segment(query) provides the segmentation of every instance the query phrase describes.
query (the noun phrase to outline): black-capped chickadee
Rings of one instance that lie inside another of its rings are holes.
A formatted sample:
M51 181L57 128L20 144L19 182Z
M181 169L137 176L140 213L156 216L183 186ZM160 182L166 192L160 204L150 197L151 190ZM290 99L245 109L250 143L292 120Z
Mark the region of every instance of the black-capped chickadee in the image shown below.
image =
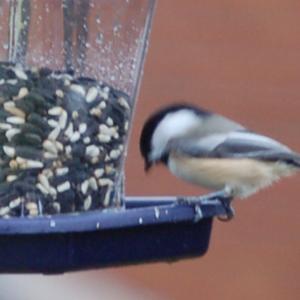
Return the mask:
M244 198L249 196L261 189L266 187L283 177L291 175L300 169L300 155L294 152L286 146L268 137L250 131L241 125L225 117L188 104L176 104L164 108L151 115L144 125L140 139L140 150L145 162L145 171L149 170L152 165L160 162L165 164L174 175L186 181L209 189L221 191L217 193L224 205L228 219L233 218L233 211L230 205L231 200L235 197Z

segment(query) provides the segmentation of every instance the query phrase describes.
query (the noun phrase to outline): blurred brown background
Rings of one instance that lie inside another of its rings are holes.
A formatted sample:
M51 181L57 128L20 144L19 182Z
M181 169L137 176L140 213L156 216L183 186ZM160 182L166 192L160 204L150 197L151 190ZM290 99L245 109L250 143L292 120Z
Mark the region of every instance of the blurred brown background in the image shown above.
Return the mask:
M154 110L173 101L184 99L231 117L252 129L274 137L300 151L300 18L300 1L216 0L159 0L158 4L136 114L127 163L127 193L131 195L200 194L200 190L182 183L170 175L162 167L152 171L148 177L144 175L142 162L138 150L138 137L145 118ZM171 264L165 263L130 267L109 271L132 284L154 290L167 299L274 299L300 299L300 221L299 176L285 180L249 199L235 204L237 215L231 223L215 222L209 251L205 257Z
M300 100L300 2L293 0L273 0L269 1L247 0L159 0L136 113L127 163L127 194L138 195L200 194L206 192L185 184L174 178L163 168L157 168L146 177L143 171L143 164L138 149L138 138L143 123L149 114L162 105L183 99L231 117L252 129L274 137L300 151ZM71 274L51 277L39 276L1 276L0 281L0 299L84 299L88 300L105 299L176 299L268 300L295 300L300 298L300 221L299 214L300 210L299 191L300 176L285 180L245 201L236 201L235 206L237 214L235 219L228 223L215 222L209 250L205 257L173 263L160 263ZM15 292L14 297L3 298L7 290Z

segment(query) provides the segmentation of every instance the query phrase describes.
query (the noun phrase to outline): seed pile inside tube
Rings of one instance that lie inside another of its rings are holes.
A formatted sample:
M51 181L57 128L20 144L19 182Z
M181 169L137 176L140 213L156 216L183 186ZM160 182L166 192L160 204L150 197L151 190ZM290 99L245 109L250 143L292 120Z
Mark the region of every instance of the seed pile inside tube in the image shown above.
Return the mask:
M25 70L20 67L3 61L0 65L0 217L20 216L77 212L118 206L120 204L116 196L116 182L120 169L121 162L131 109L128 95L108 85L87 77L75 77L72 72L54 71L46 68Z

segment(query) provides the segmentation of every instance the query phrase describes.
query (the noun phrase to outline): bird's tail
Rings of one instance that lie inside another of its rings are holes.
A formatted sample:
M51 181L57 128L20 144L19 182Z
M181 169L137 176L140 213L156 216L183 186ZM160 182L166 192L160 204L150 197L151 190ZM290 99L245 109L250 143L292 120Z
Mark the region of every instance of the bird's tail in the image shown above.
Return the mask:
M300 168L300 158L299 158L294 161L294 165L299 168Z
M289 157L291 158L287 160L287 162L298 168L300 168L300 154L296 153L292 153L291 157Z

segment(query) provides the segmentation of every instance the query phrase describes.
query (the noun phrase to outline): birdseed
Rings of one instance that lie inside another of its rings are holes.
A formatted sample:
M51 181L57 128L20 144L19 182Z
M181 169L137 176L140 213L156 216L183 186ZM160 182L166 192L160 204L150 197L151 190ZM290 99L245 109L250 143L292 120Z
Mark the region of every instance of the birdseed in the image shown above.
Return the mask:
M54 214L78 212L120 206L120 200L115 197L117 186L116 181L119 176L124 144L131 112L129 97L123 92L91 78L81 77L76 77L72 71L56 71L45 68L37 69L25 69L12 63L0 62L0 217L50 215Z

